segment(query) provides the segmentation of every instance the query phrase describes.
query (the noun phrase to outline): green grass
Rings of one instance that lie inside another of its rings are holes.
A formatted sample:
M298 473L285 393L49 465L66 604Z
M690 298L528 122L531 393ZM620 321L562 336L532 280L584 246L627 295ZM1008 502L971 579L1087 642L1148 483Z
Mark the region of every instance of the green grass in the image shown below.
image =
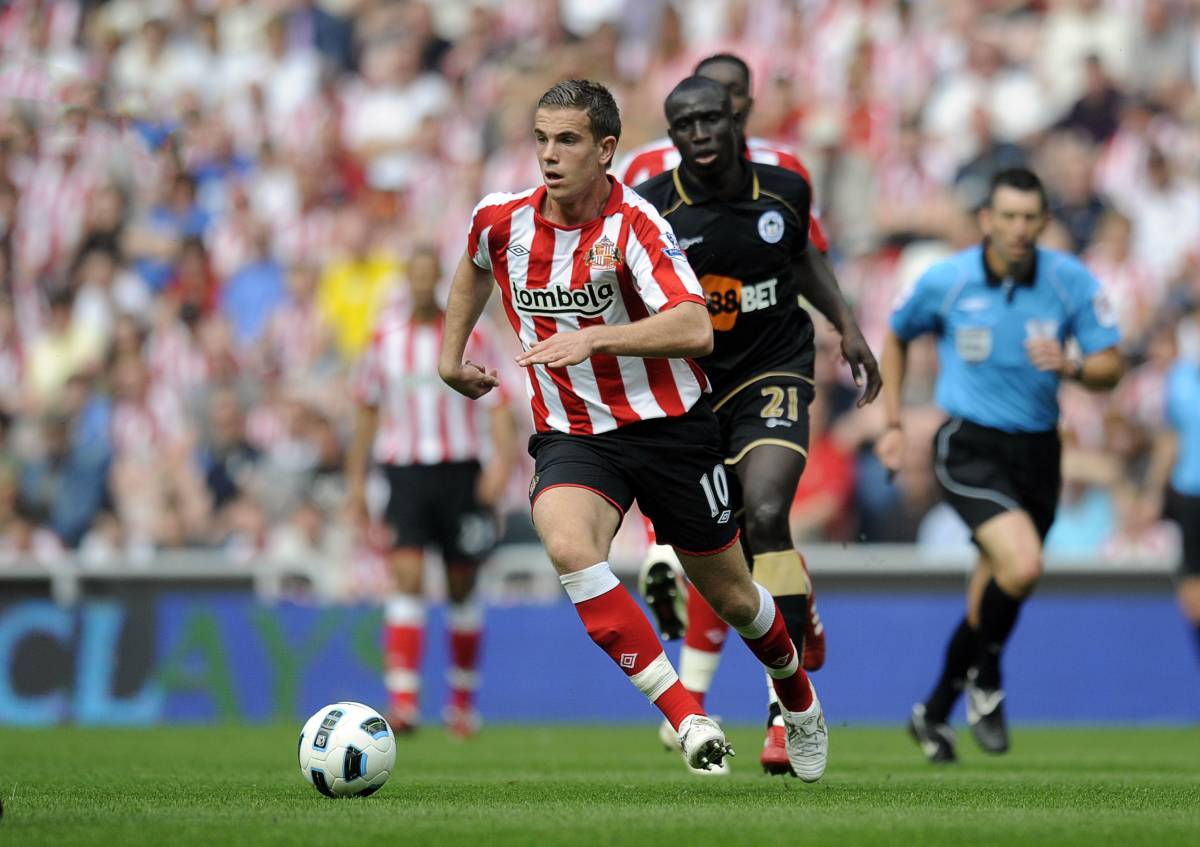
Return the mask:
M833 728L831 766L819 785L763 776L757 769L758 731L738 728L731 735L740 753L727 780L687 776L678 760L657 747L652 721L644 727L491 727L473 744L453 743L436 727L401 743L397 772L383 790L369 799L329 800L301 781L295 758L295 726L106 730L92 729L0 730L0 791L4 800L0 845L153 844L163 847L190 845L405 845L469 843L476 847L511 845L817 845L1064 844L1068 845L1200 844L1200 729L1016 729L1012 754L987 760L964 739L960 765L929 767L899 730Z

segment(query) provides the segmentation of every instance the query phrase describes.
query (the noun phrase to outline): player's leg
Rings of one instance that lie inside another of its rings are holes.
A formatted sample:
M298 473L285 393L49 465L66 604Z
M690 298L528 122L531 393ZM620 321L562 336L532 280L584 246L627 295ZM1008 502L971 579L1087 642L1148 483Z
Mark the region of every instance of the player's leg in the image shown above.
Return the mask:
M1180 609L1192 628L1195 638L1198 659L1200 659L1200 575L1187 576L1180 580L1177 590L1177 598Z
M1182 555L1176 592L1178 607L1194 631L1197 652L1200 659L1200 496L1186 496L1173 489L1168 490L1166 516L1176 522L1180 528L1182 537Z
M981 747L989 752L1005 752L1009 745L1004 717L1003 694L1000 662L1004 648L1015 626L1022 603L1032 592L1041 574L1042 564L1041 536L1029 514L1023 511L1010 511L995 517L975 529L975 539L985 553L990 567L991 575L984 586L978 602L978 640L974 665L967 678L968 720Z
M448 611L447 622L451 666L448 673L450 697L445 716L447 727L453 736L464 738L472 736L478 732L480 721L476 705L476 697L480 682L479 668L481 657L482 633L484 616L482 604L474 597L480 564L470 559L446 562Z
M419 697L421 684L420 669L423 652L426 612L422 592L424 553L421 547L399 547L390 556L394 588L384 605L384 642L385 682L389 697L389 720L395 733L406 733L415 730L420 721Z
M620 667L633 684L658 708L682 738L691 766L703 769L722 760L728 749L723 733L682 686L653 629L633 597L613 574L606 557L629 501L611 500L592 489L572 484L537 488L535 483L533 520L550 558L591 639Z
M394 588L384 604L384 649L385 683L389 696L389 720L396 733L412 732L419 723L420 668L423 652L426 611L423 597L424 547L432 540L425 499L412 494L424 490L424 470L417 466L383 466L391 493L384 516L391 535L392 550L390 558Z
M477 489L481 468L477 462L457 462L440 466L434 485L436 498L441 505L434 517L434 533L445 563L449 606L447 616L451 667L447 673L451 695L443 716L452 735L464 738L475 735L481 722L474 703L479 683L478 668L484 611L474 596L480 562L493 550L497 537L495 517L477 501Z
M966 592L966 612L951 634L945 650L942 672L929 696L924 702L914 705L909 726L910 732L920 745L930 761L938 764L956 761L955 734L949 723L950 715L965 686L967 675L974 663L978 648L978 615L979 603L984 588L991 577L990 564L981 552L973 571Z
M745 450L735 467L741 492L742 518L741 523L746 539L745 547L755 579L775 597L792 640L801 651L802 665L810 618L809 599L811 591L807 573L802 557L792 544L789 516L790 506L806 462L806 455L801 445L762 443ZM777 774L787 773L789 769L782 718L777 698L770 697L766 731L760 762L766 772Z
M814 689L800 662L800 653L790 637L779 607L769 592L751 578L740 545L734 544L721 551L705 555L692 553L676 548L688 577L713 609L736 631L770 676L779 700L786 733L786 747L792 772L806 781L815 781L823 775L827 761L828 737L823 713Z

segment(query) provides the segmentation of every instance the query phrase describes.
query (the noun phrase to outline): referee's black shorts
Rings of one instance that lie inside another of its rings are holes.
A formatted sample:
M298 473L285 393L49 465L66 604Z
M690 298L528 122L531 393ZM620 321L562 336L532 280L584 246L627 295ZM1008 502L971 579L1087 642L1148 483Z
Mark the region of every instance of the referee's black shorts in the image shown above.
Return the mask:
M738 539L738 529L730 501L730 472L726 471L719 424L708 404L700 400L683 416L641 421L596 435L574 435L557 432L536 433L529 440L529 452L536 464L529 492L531 505L548 489L562 486L587 488L608 501L623 516L635 499L644 515L652 521L658 542L695 555L711 555L725 550Z
M938 430L934 440L934 471L945 497L974 533L979 526L994 517L1009 511L1021 510L1028 512L1043 542L1054 520L1061 487L1061 444L1057 430L1034 433L1010 433L975 424L962 418L951 418Z
M1183 577L1200 577L1200 496L1188 496L1170 487L1165 502L1165 516L1179 525L1182 536L1182 559L1180 572Z

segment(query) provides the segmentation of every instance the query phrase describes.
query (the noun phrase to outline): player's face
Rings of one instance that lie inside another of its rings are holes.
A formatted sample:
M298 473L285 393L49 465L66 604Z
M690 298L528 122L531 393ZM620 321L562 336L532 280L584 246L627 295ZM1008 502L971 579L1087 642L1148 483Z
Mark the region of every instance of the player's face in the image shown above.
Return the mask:
M728 62L713 62L703 67L697 75L716 81L729 93L735 118L740 130L744 130L753 102L750 92L748 79L738 66Z
M593 137L586 111L566 108L539 108L535 114L534 131L540 169L549 195L557 202L584 195L597 179L602 179L615 151L616 139L610 136L598 140Z
M739 145L736 124L727 98L721 98L716 91L698 90L675 95L670 102L667 115L669 123L668 133L690 171L700 174L722 173L735 162Z
M990 206L983 209L980 214L981 227L992 249L1009 265L1024 263L1032 252L1048 221L1039 193L1035 191L1025 191L1009 186L999 186L993 195Z

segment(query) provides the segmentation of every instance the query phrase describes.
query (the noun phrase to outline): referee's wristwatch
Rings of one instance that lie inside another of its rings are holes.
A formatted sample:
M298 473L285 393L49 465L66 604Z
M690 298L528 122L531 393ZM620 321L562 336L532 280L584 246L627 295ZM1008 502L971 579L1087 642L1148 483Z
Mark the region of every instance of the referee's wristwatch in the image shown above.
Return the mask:
M1071 359L1068 364L1066 376L1075 381L1080 381L1084 370L1084 363L1078 359Z

